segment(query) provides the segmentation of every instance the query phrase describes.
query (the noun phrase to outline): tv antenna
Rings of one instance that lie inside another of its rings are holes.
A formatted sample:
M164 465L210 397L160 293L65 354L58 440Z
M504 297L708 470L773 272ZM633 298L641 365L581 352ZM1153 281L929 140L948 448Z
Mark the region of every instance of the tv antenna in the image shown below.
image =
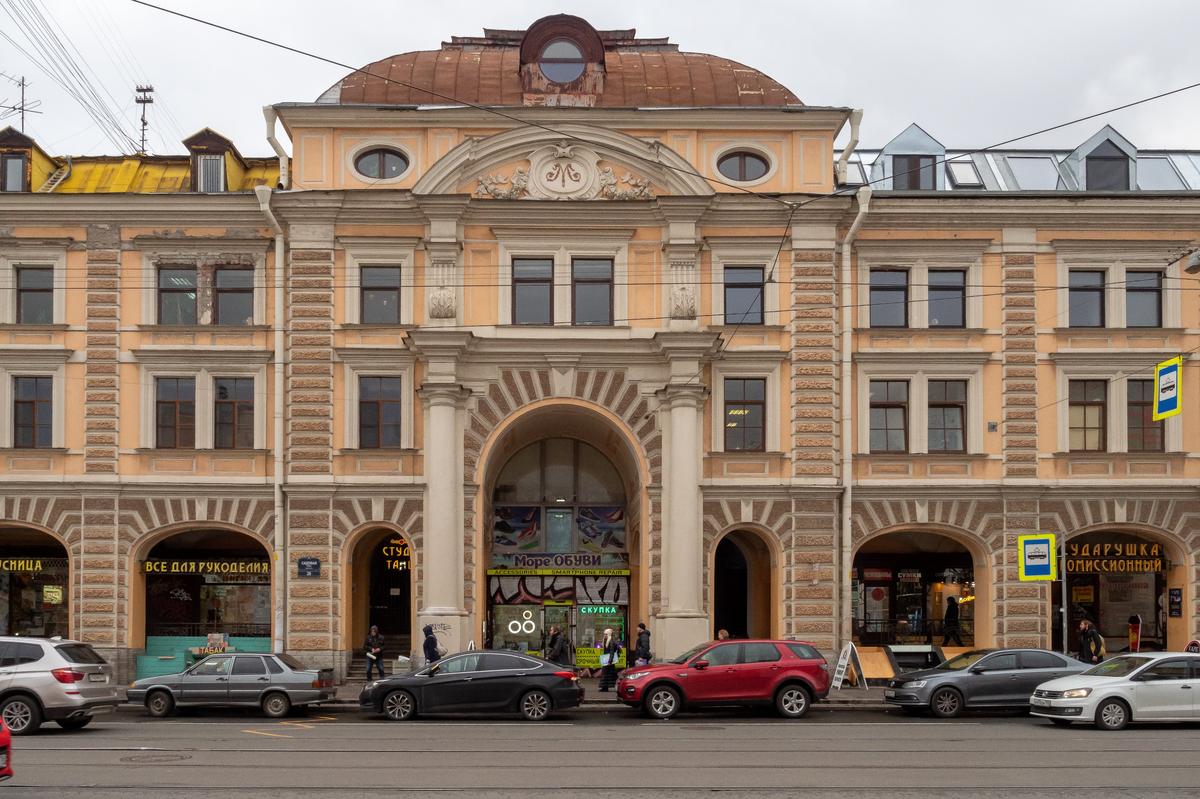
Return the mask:
M139 154L146 155L146 137L148 126L148 122L146 112L147 106L154 103L152 95L155 91L152 85L143 85L139 84L134 87L137 94L135 98L135 102L141 105L140 136L140 141Z
M9 104L8 98L0 99L0 120L15 114L20 114L20 129L24 134L26 113L43 113L35 109L41 105L41 100L26 102L26 89L30 85L23 76L18 78L0 71L0 78L4 78L18 87L20 91L20 101L16 104Z

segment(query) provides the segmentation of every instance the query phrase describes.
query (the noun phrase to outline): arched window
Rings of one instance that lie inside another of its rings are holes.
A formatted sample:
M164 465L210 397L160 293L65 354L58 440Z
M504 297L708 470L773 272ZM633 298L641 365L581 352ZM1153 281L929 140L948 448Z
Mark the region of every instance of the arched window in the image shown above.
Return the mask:
M555 83L563 84L572 82L583 74L585 67L585 61L581 49L572 41L565 39L556 39L547 44L542 50L538 60L540 70L547 79Z
M573 439L554 438L532 444L515 453L503 468L496 483L494 494L495 501L535 504L624 504L625 492L620 475L605 455L590 445Z
M409 160L403 153L397 150L388 148L374 148L360 154L356 157L354 162L356 171L366 178L375 179L389 179L399 177L409 168Z
M721 157L716 165L721 175L731 180L744 182L757 180L765 176L769 170L769 165L766 159L755 153L747 151L734 151Z

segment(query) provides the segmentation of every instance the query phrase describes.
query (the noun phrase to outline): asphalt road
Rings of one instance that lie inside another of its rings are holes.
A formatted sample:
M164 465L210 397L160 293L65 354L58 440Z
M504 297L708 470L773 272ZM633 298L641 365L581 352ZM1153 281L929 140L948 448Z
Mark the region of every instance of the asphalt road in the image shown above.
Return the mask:
M1086 728L1061 729L1021 716L972 716L949 722L870 710L817 709L804 720L789 723L764 713L723 712L682 716L672 722L651 722L628 710L584 711L538 724L491 718L427 720L399 724L342 713L313 712L276 723L253 713L209 712L158 721L127 711L71 734L48 724L38 735L17 739L14 754L17 776L0 789L0 797L130 797L138 794L192 797L328 797L444 794L483 797L553 796L692 797L709 791L732 797L828 797L847 791L877 790L887 797L987 797L1085 795L1155 797L1194 795L1200 780L1200 725L1140 727L1113 734Z

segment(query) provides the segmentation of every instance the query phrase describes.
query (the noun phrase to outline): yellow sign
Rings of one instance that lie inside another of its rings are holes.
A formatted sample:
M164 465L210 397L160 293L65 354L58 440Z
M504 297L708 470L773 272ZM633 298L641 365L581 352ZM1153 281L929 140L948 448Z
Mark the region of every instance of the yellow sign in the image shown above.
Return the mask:
M1181 413L1182 403L1181 391L1182 387L1182 356L1178 356L1155 365L1154 389L1155 393L1152 417L1153 421L1159 421Z
M504 568L502 569L489 569L486 573L490 576L535 576L539 575L552 576L597 576L630 575L630 569L573 568Z
M1017 536L1018 556L1018 575L1020 581L1052 581L1056 579L1058 570L1056 538L1052 533L1038 533Z
M147 560L144 564L144 571L148 574L211 574L224 575L247 574L270 574L270 561L242 561L164 560Z
M382 545L379 551L385 560L385 568L390 571L409 571L411 552L409 544L401 538L393 538Z
M0 559L0 571L42 571L43 568L41 559L33 558L23 558L21 559L11 558L9 559Z
M578 668L597 669L601 668L600 659L602 653L601 649L593 647L577 647L575 651L575 666ZM619 669L626 667L626 653L623 648L618 656L617 667Z
M62 604L63 600L63 587L58 585L43 585L43 604Z

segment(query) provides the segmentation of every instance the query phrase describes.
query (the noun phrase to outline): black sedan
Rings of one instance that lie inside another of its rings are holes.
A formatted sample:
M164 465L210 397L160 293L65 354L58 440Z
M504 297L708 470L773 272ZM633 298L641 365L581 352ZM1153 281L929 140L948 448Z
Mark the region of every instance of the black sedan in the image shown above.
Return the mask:
M359 697L360 708L397 721L409 720L418 714L436 714L519 713L525 720L542 721L554 711L572 708L582 704L584 691L573 669L524 654L494 651L469 651L449 656L421 670L376 681L365 686Z

